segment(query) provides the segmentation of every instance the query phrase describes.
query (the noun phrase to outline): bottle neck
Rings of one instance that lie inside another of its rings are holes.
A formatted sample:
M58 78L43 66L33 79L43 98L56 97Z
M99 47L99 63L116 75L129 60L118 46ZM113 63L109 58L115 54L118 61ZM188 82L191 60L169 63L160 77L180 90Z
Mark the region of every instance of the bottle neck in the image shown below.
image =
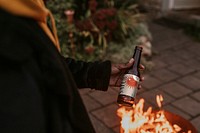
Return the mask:
M134 56L133 54L134 61L133 68L139 68L141 55L141 50L139 49L135 49Z
M134 64L133 65L128 72L128 73L133 74L137 76L140 76L140 73L138 69L139 68L141 55L142 49L141 47L136 46L133 57L134 59Z

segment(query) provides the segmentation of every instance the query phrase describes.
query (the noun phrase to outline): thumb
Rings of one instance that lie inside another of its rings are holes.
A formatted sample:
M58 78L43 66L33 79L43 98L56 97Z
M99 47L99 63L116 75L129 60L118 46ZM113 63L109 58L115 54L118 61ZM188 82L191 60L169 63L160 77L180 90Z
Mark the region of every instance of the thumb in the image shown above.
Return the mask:
M132 57L126 65L127 67L131 67L133 65L134 61L134 59Z

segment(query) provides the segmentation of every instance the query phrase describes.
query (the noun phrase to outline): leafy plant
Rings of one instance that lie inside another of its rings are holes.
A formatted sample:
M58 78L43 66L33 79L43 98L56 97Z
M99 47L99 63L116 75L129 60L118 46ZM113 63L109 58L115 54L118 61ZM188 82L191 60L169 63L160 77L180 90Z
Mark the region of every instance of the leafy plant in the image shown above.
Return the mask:
M144 22L144 15L140 13L137 9L137 0L128 0L124 1L120 0L67 0L54 0L47 2L47 5L51 10L54 14L57 25L58 33L60 40L62 52L65 56L69 56L74 58L83 60L88 61L94 60L103 59L109 50L106 50L114 44L122 45L118 47L124 47L128 41L133 40L138 37L140 31L137 31L140 24ZM72 23L68 23L66 14L64 12L67 10L74 10L74 14L73 18Z

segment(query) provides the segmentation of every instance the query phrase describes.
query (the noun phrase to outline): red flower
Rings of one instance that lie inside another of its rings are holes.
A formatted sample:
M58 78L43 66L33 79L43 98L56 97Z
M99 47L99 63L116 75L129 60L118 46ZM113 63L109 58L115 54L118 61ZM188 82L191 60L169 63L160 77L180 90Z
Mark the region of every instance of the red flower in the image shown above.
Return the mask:
M99 10L93 15L93 19L96 20L102 20L106 18L106 15L103 10Z
M117 12L115 8L110 8L106 10L106 12L107 16L111 17L116 15Z
M92 54L93 53L95 49L93 45L89 45L85 47L85 52L88 54Z
M106 24L105 22L101 21L96 21L95 24L100 30L103 30L105 28Z
M93 27L90 21L90 20L87 19L82 21L77 21L75 24L77 28L81 31L90 31L94 28Z
M117 26L117 21L115 20L111 20L113 21L107 22L107 24L106 24L109 29L111 30L115 30Z
M113 19L115 19L116 11L116 9L114 8L107 8L105 9L101 9L95 12L97 13L93 14L92 18L95 25L101 30L105 30L106 26L109 29L114 30L117 26L117 22Z

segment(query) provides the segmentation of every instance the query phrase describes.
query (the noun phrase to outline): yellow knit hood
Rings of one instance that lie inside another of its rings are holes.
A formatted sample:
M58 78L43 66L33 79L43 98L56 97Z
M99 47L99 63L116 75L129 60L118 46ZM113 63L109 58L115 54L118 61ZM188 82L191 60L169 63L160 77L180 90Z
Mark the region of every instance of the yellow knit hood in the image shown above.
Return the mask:
M59 41L57 35L56 27L55 26L55 22L53 16L49 10L45 7L43 0L0 0L0 8L1 8L14 15L26 17L35 19L51 40L60 52L60 48ZM47 17L50 17L52 26L52 33L51 31L47 25Z

